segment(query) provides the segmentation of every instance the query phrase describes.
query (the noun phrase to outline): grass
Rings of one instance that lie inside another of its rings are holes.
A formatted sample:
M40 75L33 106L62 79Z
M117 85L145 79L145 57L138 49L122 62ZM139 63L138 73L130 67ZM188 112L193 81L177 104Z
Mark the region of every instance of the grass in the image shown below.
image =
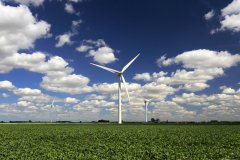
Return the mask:
M240 125L221 125L203 125L197 124L185 125L173 124L169 125L149 124L107 124L103 125L99 124L87 124L83 125L79 124L29 124L23 124L9 125L0 125L0 159L98 159L132 159L130 160L139 159L143 160L158 159L231 159L240 159Z

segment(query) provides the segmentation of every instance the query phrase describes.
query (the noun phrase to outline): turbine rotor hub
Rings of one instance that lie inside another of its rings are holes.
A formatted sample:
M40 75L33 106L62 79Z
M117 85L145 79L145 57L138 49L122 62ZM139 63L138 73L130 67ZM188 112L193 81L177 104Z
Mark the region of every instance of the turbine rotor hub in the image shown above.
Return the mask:
M117 73L117 77L121 76L123 74L121 73Z

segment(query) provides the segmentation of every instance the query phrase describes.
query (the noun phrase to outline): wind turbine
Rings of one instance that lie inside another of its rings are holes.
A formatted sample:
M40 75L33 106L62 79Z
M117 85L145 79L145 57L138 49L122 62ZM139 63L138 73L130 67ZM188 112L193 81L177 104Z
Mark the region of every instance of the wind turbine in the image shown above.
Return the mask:
M146 99L144 98L140 95L143 99L145 104L145 122L147 122L147 106L150 101L154 99Z
M121 77L123 82L123 83L125 87L128 97L130 103L130 100L127 88L125 82L125 80L122 74L123 74L123 73L129 66L140 54L140 52L137 56L124 67L123 68L121 72L116 70L115 70L105 67L91 63L90 64L97 66L113 73L116 73L118 78L119 78L118 87L118 100L119 98L118 105L118 124L121 124L122 123L121 110Z
M54 107L53 103L54 103L56 96L55 97L51 105L51 124L52 122L52 108L53 108L59 113L57 109L55 108Z

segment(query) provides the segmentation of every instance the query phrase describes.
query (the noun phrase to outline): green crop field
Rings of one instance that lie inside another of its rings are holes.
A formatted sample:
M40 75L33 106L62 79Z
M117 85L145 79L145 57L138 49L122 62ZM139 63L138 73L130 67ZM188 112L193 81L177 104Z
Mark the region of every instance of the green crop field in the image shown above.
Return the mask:
M131 160L138 159L142 160L159 159L240 159L240 125L184 125L174 124L176 125L146 124L124 124L120 125L116 124L88 124L84 125L80 124L0 124L0 159L59 159L94 159L98 160L105 159L127 159Z

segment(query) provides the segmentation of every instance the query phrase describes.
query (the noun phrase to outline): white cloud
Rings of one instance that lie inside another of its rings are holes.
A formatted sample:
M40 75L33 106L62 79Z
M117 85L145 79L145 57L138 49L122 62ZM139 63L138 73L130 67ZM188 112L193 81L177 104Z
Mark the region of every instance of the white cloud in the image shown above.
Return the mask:
M150 81L154 80L159 77L162 77L168 73L169 72L165 72L161 71L158 73L154 72L151 77L150 74L151 73L147 73L137 74L132 78L136 80L141 80L141 79L145 81Z
M46 94L42 94L38 96L24 96L20 98L18 98L18 101L27 101L41 103L45 103L52 102L52 101L54 97L50 96Z
M39 5L43 4L44 0L3 0L6 1L14 1L16 3L27 5L32 5L36 7L41 6Z
M240 0L233 0L233 2L231 3L226 7L221 10L222 14L222 16L224 16L232 14L236 14L240 12Z
M0 81L0 89L9 89L7 90L12 89L16 86L12 85L13 84L9 81L5 80L6 81Z
M34 104L32 102L20 101L21 102L17 102L17 105L20 107L26 107Z
M231 88L227 88L226 86L222 86L219 88L223 90L222 94L235 94L237 92L235 90Z
M5 94L7 93L2 93L2 97L6 98L10 96L11 95Z
M118 105L114 102L110 102L103 100L89 100L91 101L86 100L84 101L83 101L77 105L75 105L79 107L80 106L85 108L90 107L91 107L91 108L95 106L100 107L114 107Z
M94 61L99 63L103 65L106 64L111 63L119 59L115 58L114 53L113 55L114 50L108 47L101 47L100 49L99 47L97 51L91 50L90 49L88 56L87 54L87 58L89 56L93 56Z
M172 101L178 103L186 104L196 106L209 105L209 102L207 102L208 100L208 96L203 94L204 95L195 95L194 93L186 94L188 93L184 93L183 92L182 97L178 96L175 96L175 98L172 98Z
M74 42L70 40L70 37L74 35L75 34L73 34L69 32L68 33L64 33L66 34L56 36L56 38L55 39L60 41L54 46L57 47L61 47L66 43L70 45Z
M235 0L226 7L221 10L223 19L220 20L221 26L221 27L216 29L212 29L210 33L213 34L219 31L223 31L228 30L235 32L239 32L240 30L240 24L239 20L240 18L240 0Z
M228 68L234 66L238 65L237 64L240 60L240 56L239 54L233 55L226 51L222 51L220 52L203 49L198 49L200 50L196 50L185 52L179 55L174 58L170 58L172 62L171 64L176 63L174 64L183 63L183 68L199 68L203 69L208 68L213 68L217 67ZM168 63L164 63L169 60L167 60L166 61L164 57L161 62L160 60L158 65L162 66L167 66L170 64Z
M16 86L12 85L12 82L8 81L0 81L0 89L9 89L7 90L12 89Z
M175 72L172 72L171 77L160 77L156 79L156 82L166 84L176 85L177 84L185 84L185 89L189 90L190 91L196 91L201 90L207 87L210 87L206 84L206 82L224 74L224 72L223 68L228 68L234 66L236 66L240 61L240 55L238 54L232 55L226 51L222 51L220 52L203 49L198 49L200 50L196 50L185 52L172 58L166 59L165 55L161 57L158 61L158 66L167 66L172 64L176 64L183 63L183 67L189 69L195 69L192 71L188 71L184 69L182 70L178 70L174 73Z
M183 115L195 115L196 113L196 111L188 111L183 107L174 102L168 101L159 101L161 102L153 103L154 107L153 112L152 110L153 115L161 115L161 116L165 114L168 114L168 117L172 116L172 114Z
M107 83L103 83L101 84L93 84L93 87L95 91L100 93L103 94L114 94L118 93L118 83L109 84ZM142 87L140 86L142 85L135 83L127 83L126 81L126 87L127 85L128 92L134 91ZM121 91L124 92L126 91L123 83L121 83Z
M230 30L234 32L239 32L240 30L240 23L239 21L240 17L240 13L239 13L235 15L229 15L231 16L227 15L226 14L225 19L220 22L221 23L221 27L216 29L217 30L212 30L214 31L216 31L211 33L215 33L217 31L221 31Z
M24 5L21 5L17 7L8 6L4 6L0 1L0 54L1 52L0 57L3 58L7 56L11 55L15 53L20 49L26 49L33 48L35 44L33 44L36 39L44 37L50 37L49 33L50 27L51 25L44 21L37 21L37 20L32 14L28 7Z
M214 15L215 14L214 10L211 10L211 11L205 14L204 17L206 20L210 20Z
M79 16L80 14L80 12L76 12L75 9L74 9L72 4L70 3L66 3L65 6L65 8L64 8L66 12L71 14L75 14Z
M155 71L152 75L153 79L154 78L162 77L168 74L168 72L159 71L161 72L157 73Z
M13 69L14 68L23 68L33 72L46 73L50 75L55 75L53 76L60 75L65 75L70 73L73 72L73 68L69 67L65 67L69 64L67 62L60 57L56 56L51 57L47 62L45 62L46 56L44 53L38 52L36 52L32 54L27 54L23 53L19 54L20 53L16 53L12 55L0 60L0 73L7 73Z
M94 41L90 39L91 40L85 40L85 39L81 42L83 43L92 44L96 46L97 47L104 47L102 46L107 47L107 45L103 39L99 39L96 41Z
M40 84L41 87L49 91L67 93L74 94L78 94L91 92L93 91L92 87L87 86L88 82L89 84L90 79L81 75L72 74L72 75L61 76L59 77L45 76L44 75L43 80Z
M184 70L178 70L174 73L173 73L171 77L161 77L156 80L159 84L168 84L172 85L181 84L189 84L200 83L204 83L208 81L209 80L211 80L218 76L223 75L224 72L222 68L215 68L211 69L211 68L209 69L203 69L205 70L199 69L194 69L194 71L187 71L183 69Z
M82 45L77 48L76 49L77 51L82 52L86 52L88 50L94 48L92 46Z
M19 88L15 90L13 90L13 94L17 96L37 96L43 94L40 92L42 91L37 89L23 88Z
M178 91L182 88L181 87L177 88L175 88L168 86L165 84L158 84L155 82L151 82L153 83L148 83L143 86L142 86L141 90L142 88L143 92L147 92L149 94L159 94L157 95L161 94L166 95L171 94L169 95L174 94L174 92Z
M92 95L88 95L84 98L87 99L105 99L109 96L105 95L101 95L91 94Z
M211 87L205 83L194 83L192 84L185 84L184 87L187 91L195 92L196 91L200 91L206 88L207 88Z
M140 74L137 74L132 78L136 80L140 80L143 79L145 81L151 81L152 79L149 73L144 73Z
M86 57L92 56L94 60L95 61L103 65L106 64L111 63L117 60L118 60L113 53L115 51L112 48L108 47L104 40L102 39L98 39L97 41L89 40L85 40L85 39L80 43L82 43L76 50L80 52L85 52L90 49L89 54L86 55ZM99 49L95 50L92 49L97 47Z
M75 98L67 97L65 100L66 103L78 103L78 101L81 101Z

